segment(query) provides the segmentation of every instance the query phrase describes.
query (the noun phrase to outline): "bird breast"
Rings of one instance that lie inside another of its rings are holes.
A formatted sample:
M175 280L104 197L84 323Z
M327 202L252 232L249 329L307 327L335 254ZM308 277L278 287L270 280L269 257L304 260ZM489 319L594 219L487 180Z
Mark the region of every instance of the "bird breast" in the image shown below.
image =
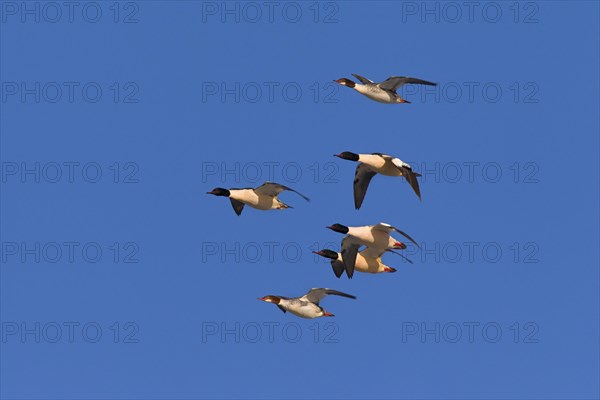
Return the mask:
M359 85L357 84L354 89L360 93L371 99L379 102L388 104L392 103L396 103L395 97L390 93L386 91L381 89L375 85Z
M377 171L379 174L387 176L402 176L402 174L401 170L392 163L391 160L387 160L384 166Z
M369 166L369 167L377 172L380 170L384 169L386 164L386 160L380 156L379 155L369 154L360 154L359 157L359 162L361 162Z
M373 233L370 227L350 227L348 233L350 235L357 239L365 245L370 245L374 244L375 239Z
M369 273L376 273L384 271L384 265L378 259L367 257L365 257L358 253L355 265L355 270L360 272Z
M374 243L372 247L375 247L381 249L390 249L394 247L395 239L391 237L388 233L376 230L373 231Z
M400 170L396 167L390 159L385 159L378 155L365 154L361 154L359 160L361 162L369 166L371 169L380 174L388 176L401 176L402 174Z
M240 201L245 204L257 209L264 210L269 210L278 206L276 198L269 196L263 195L259 196L254 190L250 189L243 189L239 190L231 191L230 197Z
M299 317L304 318L310 319L318 317L323 315L322 309L320 307L313 303L297 300L292 301L284 307L291 313Z

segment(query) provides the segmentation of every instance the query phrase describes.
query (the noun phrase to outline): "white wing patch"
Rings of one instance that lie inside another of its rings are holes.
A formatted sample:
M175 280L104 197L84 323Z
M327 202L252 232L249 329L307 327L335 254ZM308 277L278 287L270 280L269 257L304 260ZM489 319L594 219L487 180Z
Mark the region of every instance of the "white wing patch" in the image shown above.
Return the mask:
M389 234L395 230L395 228L389 224L382 222L378 224L373 226L372 229L376 230L383 231Z
M398 158L394 158L390 161L398 168L401 169L405 168L409 168L410 170L410 165L407 163L406 163Z

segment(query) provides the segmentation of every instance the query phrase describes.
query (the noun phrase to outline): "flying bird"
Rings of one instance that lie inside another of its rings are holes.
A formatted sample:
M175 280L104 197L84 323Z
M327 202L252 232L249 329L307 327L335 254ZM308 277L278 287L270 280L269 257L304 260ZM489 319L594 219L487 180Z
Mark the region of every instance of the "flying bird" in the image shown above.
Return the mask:
M355 299L355 296L331 289L325 288L313 288L304 295L299 297L291 298L280 296L268 295L258 299L272 304L274 304L285 313L288 311L298 317L310 319L327 316L332 318L334 315L326 311L321 306L320 308L319 303L326 295L335 295Z
M291 191L297 194L307 201L311 200L295 190L283 185L272 182L266 182L256 188L234 188L230 189L216 188L206 194L229 197L233 208L238 217L242 213L244 206L247 205L253 208L261 210L284 209L292 207L284 203L278 199L278 195L284 191Z
M411 166L407 163L399 159L392 156L380 153L364 154L358 154L346 151L339 154L333 155L342 159L359 162L356 169L353 185L354 187L354 201L356 209L360 209L362 204L371 180L377 174L395 177L401 176L405 178L421 202L421 194L417 177L421 177L421 174L414 172Z
M415 78L399 76L392 76L380 83L376 83L368 79L357 74L351 74L358 79L361 83L357 83L347 78L341 78L335 81L335 82L353 89L367 97L378 102L387 104L404 103L411 103L397 94L396 90L406 84L419 84L433 86L438 85L435 83Z
M342 241L342 249L341 254L346 272L353 270L356 263L359 248L364 245L373 250L371 251L382 251L390 249L405 249L406 245L392 237L391 233L395 231L403 235L418 247L421 248L414 239L404 232L386 223L383 222L376 225L355 227L348 227L337 223L327 227L327 228L340 233L348 235Z
M355 264L352 268L346 269L344 263L342 254L338 252L328 249L324 249L313 253L329 259L335 275L339 279L345 270L348 278L352 278L354 271L373 274L386 273L391 273L396 272L396 269L383 264L381 257L386 252L391 252L399 255L412 264L412 261L400 254L392 250L384 250L369 248L368 247L357 254Z

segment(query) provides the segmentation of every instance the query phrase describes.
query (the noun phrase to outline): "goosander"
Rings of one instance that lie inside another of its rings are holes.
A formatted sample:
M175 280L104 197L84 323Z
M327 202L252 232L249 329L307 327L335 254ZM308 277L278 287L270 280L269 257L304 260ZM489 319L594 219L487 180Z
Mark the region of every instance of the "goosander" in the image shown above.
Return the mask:
M355 171L354 184L354 201L356 209L360 209L367 191L371 179L378 173L382 175L395 177L402 176L405 178L421 201L421 196L419 184L416 178L422 176L418 173L414 172L409 164L399 159L392 156L380 153L364 154L358 154L346 151L339 154L333 155L342 159L359 162Z
M222 188L216 188L206 194L229 197L235 213L239 216L242 212L245 205L261 210L284 209L292 207L279 200L277 196L284 191L291 191L299 195L307 201L311 200L295 190L283 185L272 182L266 182L259 187L239 189L239 188L226 189Z
M380 83L376 83L357 74L351 74L361 82L360 84L353 81L347 78L341 78L334 81L340 84L351 88L369 98L378 102L387 104L404 103L410 103L395 92L398 88L406 84L418 84L436 86L437 84L432 82L410 77L392 76Z
M323 308L319 306L319 302L327 295L335 295L355 299L355 296L331 289L327 288L313 288L304 295L299 297L291 298L280 296L268 295L258 299L272 304L274 304L285 313L287 311L299 317L310 319L326 316L333 317L334 315L324 310Z
M342 241L342 249L341 253L346 271L352 270L356 262L358 250L362 244L377 251L391 249L406 249L406 245L392 237L391 233L395 231L403 235L418 247L418 243L406 233L386 223L380 223L376 225L355 227L348 227L337 223L327 227L328 229L348 235Z
M345 266L343 259L342 254L329 249L325 249L313 252L313 253L329 259L335 275L339 279L345 270L348 278L352 278L354 271L373 274L384 273L391 273L396 272L396 269L383 264L381 257L384 252L391 252L399 255L412 264L412 261L400 254L392 250L384 250L369 248L368 247L357 254L355 265L349 269L345 269Z

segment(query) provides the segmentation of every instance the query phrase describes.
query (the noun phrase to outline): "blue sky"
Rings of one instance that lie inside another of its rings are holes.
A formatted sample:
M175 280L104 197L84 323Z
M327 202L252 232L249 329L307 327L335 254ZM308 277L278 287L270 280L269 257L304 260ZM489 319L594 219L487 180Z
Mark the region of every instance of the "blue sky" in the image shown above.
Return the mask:
M0 395L4 398L560 398L599 398L599 211L599 8L596 2L482 2L470 10L461 3L367 2L280 3L271 10L261 3L179 1L91 2L74 7L3 1L0 5L2 235ZM384 221L400 227L420 242L424 250L406 249L414 265L388 254L383 260L398 273L337 279L328 264L310 251L337 247L342 236L323 227L330 224L365 225ZM413 163L421 173L422 204L402 179L375 177L360 211L353 208L352 186L355 164L331 156L343 151L388 153ZM204 194L215 187L254 187L266 180L287 184L311 198L309 204L291 192L280 196L295 209L266 213L248 208L237 218L226 199ZM412 104L380 105L332 82L355 72L377 81L395 74L439 82L435 90L407 86L405 96ZM255 299L268 294L299 296L312 287L330 287L356 295L357 301L329 296L321 304L336 317L303 321Z

